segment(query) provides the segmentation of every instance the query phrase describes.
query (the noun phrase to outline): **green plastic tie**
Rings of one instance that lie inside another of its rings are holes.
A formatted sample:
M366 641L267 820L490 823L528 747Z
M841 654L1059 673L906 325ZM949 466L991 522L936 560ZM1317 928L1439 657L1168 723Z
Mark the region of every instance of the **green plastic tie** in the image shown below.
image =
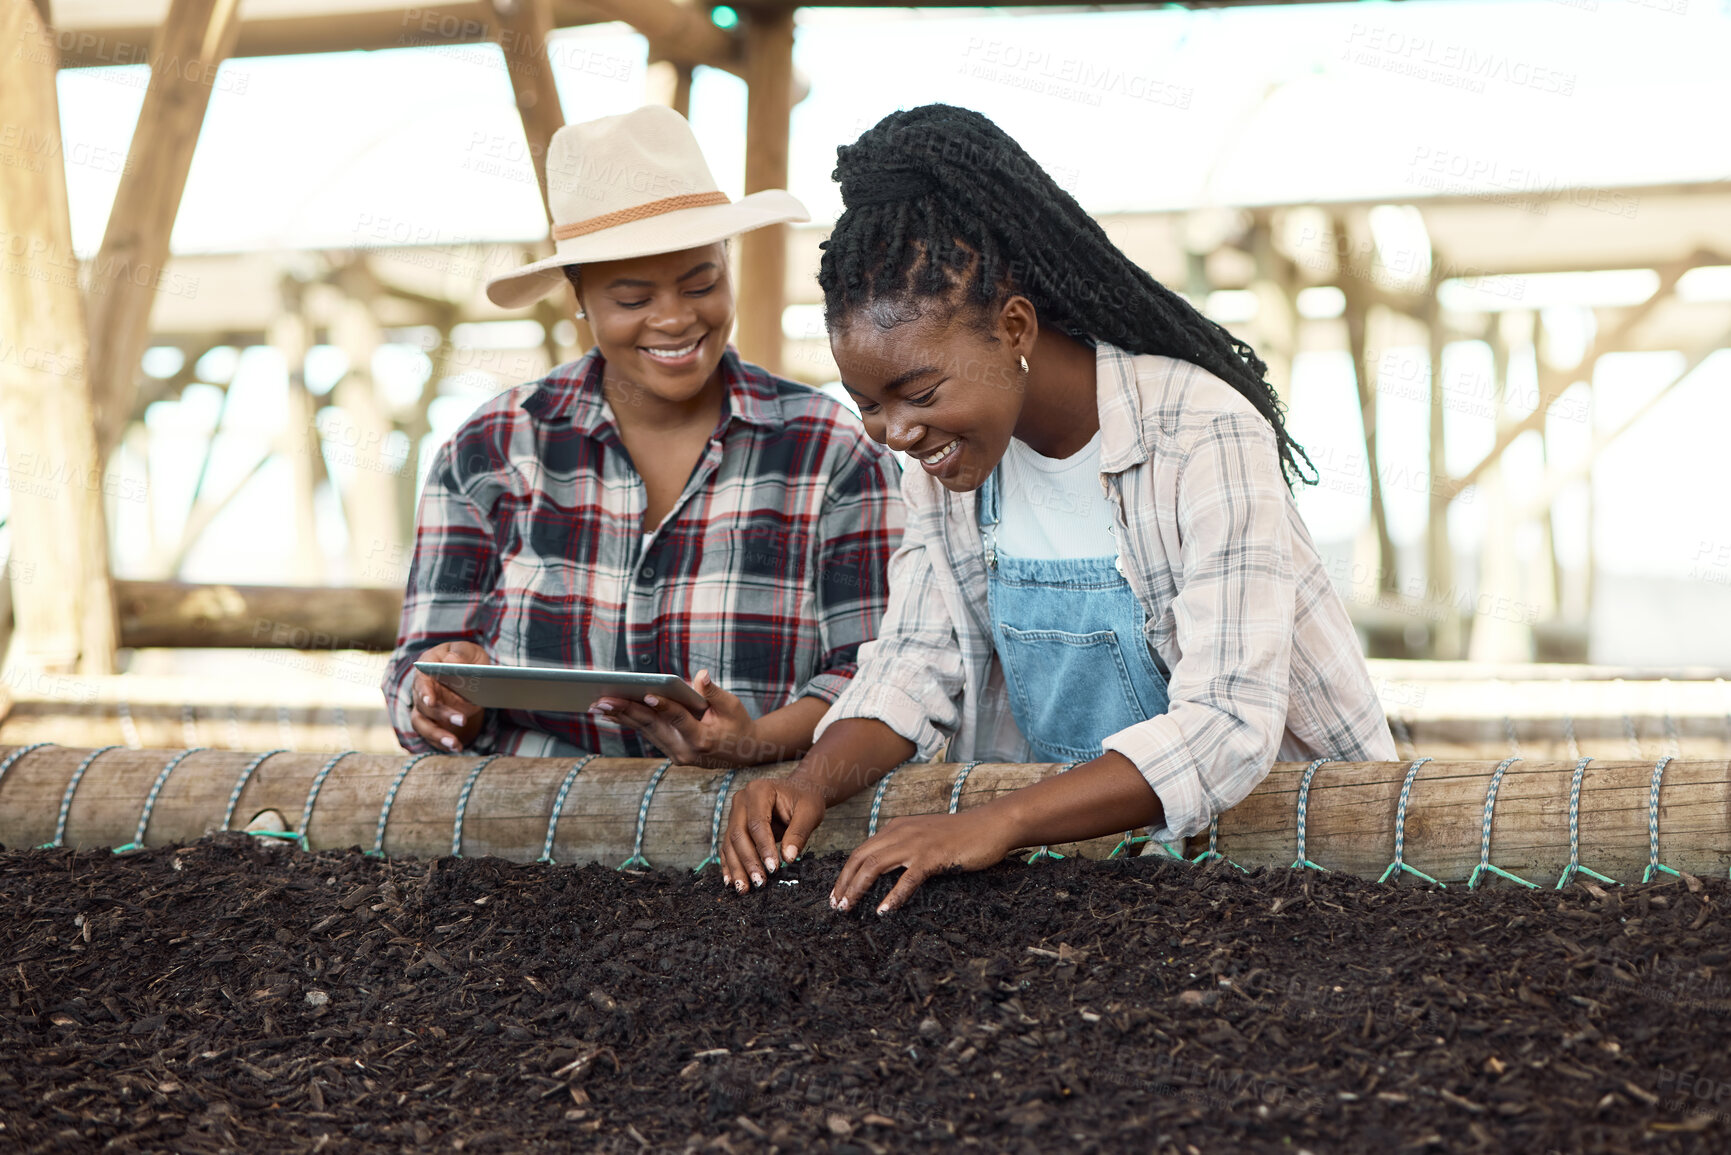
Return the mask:
M661 762L652 773L640 802L632 855L615 869L622 870L633 868L650 869L650 864L642 853L647 816L653 796L658 785L673 763L670 757Z
M1308 859L1306 851L1308 796L1312 781L1319 768L1333 760L1325 758L1317 758L1306 768L1300 781L1297 799L1297 834L1296 857L1289 869L1309 868L1321 872L1328 872L1325 868ZM1397 858L1399 853L1399 840L1397 836Z
M1414 759L1405 775L1397 806L1395 837L1394 859L1379 879L1384 884L1398 872L1408 873L1445 889L1447 885L1406 863L1404 859L1404 830L1410 793L1420 767L1433 759L1427 757Z
M1577 873L1584 874L1609 884L1616 885L1616 881L1587 867L1581 865L1579 861L1579 803L1585 770L1592 759L1589 755L1578 759L1571 782L1568 811L1570 846L1570 860L1558 880L1556 889L1561 890L1569 884ZM1570 741L1573 746L1572 724L1571 723Z
M1532 889L1539 889L1537 885L1489 862L1495 802L1501 782L1509 766L1522 759L1517 753L1500 762L1493 773L1487 790L1482 820L1481 845L1481 859L1470 875L1467 885L1469 889L1475 889L1481 876L1487 871Z
M1207 850L1198 855L1192 860L1193 864L1199 865L1215 859L1224 860L1228 865L1245 873L1250 873L1247 869L1229 859L1217 850L1219 816L1215 815L1210 821L1209 830L1209 842Z
M1659 759L1654 768L1650 785L1648 825L1649 829L1650 855L1649 863L1643 872L1642 883L1648 882L1656 871L1681 877L1680 871L1659 863L1658 808L1663 771L1673 757L1668 755Z

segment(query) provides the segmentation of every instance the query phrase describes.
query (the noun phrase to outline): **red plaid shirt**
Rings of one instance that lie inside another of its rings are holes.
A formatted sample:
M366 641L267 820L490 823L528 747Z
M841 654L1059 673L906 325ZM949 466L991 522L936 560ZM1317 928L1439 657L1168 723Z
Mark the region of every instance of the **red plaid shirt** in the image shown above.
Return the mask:
M394 726L406 751L431 749L410 725L414 659L431 646L456 639L476 642L499 664L592 667L694 675L704 667L756 717L808 695L832 702L853 675L859 645L874 638L888 599L886 567L904 527L897 465L841 404L818 392L741 361L730 347L720 365L726 392L723 414L675 507L645 544L646 489L619 436L601 389L602 358L595 352L483 404L436 454L425 483L397 645L382 683ZM512 754L646 756L654 751L636 732L598 716L492 710L471 750Z

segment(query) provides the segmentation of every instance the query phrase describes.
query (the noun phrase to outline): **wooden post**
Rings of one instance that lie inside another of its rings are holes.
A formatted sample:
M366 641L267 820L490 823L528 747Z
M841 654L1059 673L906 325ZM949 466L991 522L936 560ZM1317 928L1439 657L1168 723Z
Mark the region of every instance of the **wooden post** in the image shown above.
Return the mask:
M1395 810L1408 763L1327 763L1314 775L1308 792L1306 858L1334 871L1375 878L1393 861ZM1409 796L1403 860L1450 884L1468 878L1480 862L1485 798L1497 761L1425 763ZM481 769L463 815L461 853L530 862L541 856L556 794L575 760L503 757ZM1568 806L1573 760L1514 762L1501 780L1493 816L1490 862L1545 887L1553 885L1569 861ZM655 761L601 758L582 767L560 813L552 855L559 863L620 865L635 849L640 809ZM1649 796L1654 765L1645 761L1595 761L1584 775L1579 807L1581 864L1626 882L1639 881L1649 861ZM1657 815L1661 864L1700 875L1725 870L1731 763L1676 760L1664 768ZM77 848L131 843L151 785L178 749L110 750L88 767L69 811L65 844ZM399 783L381 845L387 855L437 856L452 852L458 797L478 758L438 756L416 763ZM336 762L316 797L305 832L311 848L373 847L386 793L409 756L356 753ZM151 846L192 840L220 827L229 796L254 754L207 749L187 756L168 778L153 807L144 841ZM675 766L659 783L645 813L641 852L656 867L691 868L709 855L711 818L725 772ZM1296 857L1297 794L1306 763L1278 763L1249 797L1220 818L1218 849L1245 868L1290 866ZM13 764L0 786L0 841L12 847L49 842L70 775L90 751L57 747L30 752ZM332 754L278 753L257 765L240 794L230 825L237 828L270 809L299 829L314 779ZM884 791L880 819L945 812L960 766L915 763L901 768ZM960 809L971 809L1057 772L1051 764L975 765L960 794ZM808 848L816 854L850 850L865 838L874 787L832 807ZM1061 850L1102 858L1120 841L1112 834ZM730 798L751 779L787 773L786 765L748 768L734 778ZM1202 834L1181 849L1191 858L1208 846Z
M794 12L789 8L780 10L749 10L744 14L748 84L745 193L787 187L789 122L792 104ZM743 357L779 374L782 364L782 315L785 304L787 225L772 225L746 234L739 239L740 255L739 268L737 345Z
M1460 618L1453 595L1455 567L1448 523L1452 494L1446 483L1450 475L1446 458L1446 393L1443 358L1446 336L1436 292L1439 283L1437 273L1447 262L1433 259L1433 273L1422 316L1428 336L1429 381L1428 430L1429 489L1426 534L1426 587L1423 600L1444 613L1433 625L1430 658L1458 659L1462 653Z
M1345 298L1344 311L1360 406L1368 476L1370 512L1378 548L1379 593L1395 593L1398 588L1396 553L1389 530L1383 496L1377 442L1376 412L1377 372L1368 355L1368 322L1371 299L1370 286L1359 271L1351 269L1343 259L1339 284ZM1338 238L1348 235L1346 219L1335 217L1333 227Z
M308 321L301 311L300 286L286 275L282 280L284 311L270 323L269 343L282 356L288 375L287 425L277 443L277 452L285 453L292 467L293 540L295 544L290 575L295 584L322 585L326 576L317 531L316 488L326 475L320 435L316 423L316 405L305 384L305 357L311 344Z
M547 166L548 152L553 135L565 124L548 52L548 38L553 28L551 0L490 0L498 22L496 33L507 62L507 68L546 213L551 221ZM552 296L561 317L571 317L578 330L577 345L585 350L593 344L593 336L585 320L577 316L576 301L569 287L562 287ZM552 255L553 249L550 239L538 243L530 259L537 260Z
M102 461L106 459L130 419L137 387L138 363L147 341L150 313L168 256L170 236L218 67L232 53L240 25L238 0L172 0L167 17L152 47L150 79L108 225L90 279L90 372L97 419L97 441Z
M372 372L372 358L382 342L379 327L367 302L344 296L330 324L331 341L347 355L348 369L333 394L352 427L350 436L337 439L326 449L330 461L346 466L351 473L346 488L340 494L348 531L351 574L363 574L372 563L401 556L402 538L397 512L394 471L387 466L386 448L393 425L379 397ZM306 430L307 453L320 453L318 430ZM435 382L428 381L427 390L434 390Z
M0 235L8 239L0 281L0 416L7 434L5 466L11 501L12 548L10 574L17 626L12 664L50 672L108 673L113 670L116 628L109 575L102 461L94 434L85 309L78 288L78 263L72 247L56 88L55 42L30 0L0 0L0 43L10 46L0 74L0 105L17 133L0 139Z
M688 119L690 115L690 99L693 69L689 64L681 64L666 60L653 61L648 67L648 100L665 105Z

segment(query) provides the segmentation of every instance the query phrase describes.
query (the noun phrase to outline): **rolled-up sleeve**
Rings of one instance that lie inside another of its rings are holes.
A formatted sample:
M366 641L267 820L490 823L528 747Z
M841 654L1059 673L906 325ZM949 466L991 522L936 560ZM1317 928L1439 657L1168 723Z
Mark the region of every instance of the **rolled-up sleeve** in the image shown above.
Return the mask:
M819 662L819 673L806 682L798 694L833 703L856 674L860 648L878 635L889 597L888 565L902 539L905 518L895 458L873 445L851 454L825 495L817 531L815 599L823 654Z
M499 557L492 524L480 507L465 493L457 474L452 441L440 449L430 469L418 512L414 552L407 579L397 643L386 670L382 687L392 725L405 751L426 752L433 747L412 729L414 662L426 649L450 641L470 641L485 647L490 633L491 596L499 578ZM488 722L469 750L491 753L498 738L497 711L487 711Z
M829 726L844 718L877 719L917 746L919 759L930 759L944 746L959 724L964 666L953 621L933 570L919 511L910 507L906 534L888 566L889 601L877 639L860 647L857 671L815 730L819 738Z
M1161 799L1165 825L1152 831L1156 841L1171 841L1206 831L1212 818L1244 799L1267 774L1279 748L1287 717L1296 589L1283 483L1272 430L1267 421L1253 413L1225 413L1209 421L1197 434L1178 470L1176 527L1180 543L1180 589L1173 603L1174 629L1180 657L1170 673L1168 712L1110 735L1102 745L1130 759ZM1155 494L1125 494L1125 501L1155 501Z

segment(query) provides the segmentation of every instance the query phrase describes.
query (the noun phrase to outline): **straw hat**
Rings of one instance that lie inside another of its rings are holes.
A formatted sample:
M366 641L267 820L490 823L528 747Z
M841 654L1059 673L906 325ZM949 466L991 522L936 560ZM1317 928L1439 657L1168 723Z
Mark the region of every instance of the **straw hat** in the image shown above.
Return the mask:
M808 211L786 190L763 190L735 202L719 190L687 121L671 108L652 104L625 114L562 127L552 137L547 156L548 199L552 210L556 254L488 282L486 295L497 305L507 308L525 307L562 284L564 266L640 257L698 247L771 224L810 220Z

